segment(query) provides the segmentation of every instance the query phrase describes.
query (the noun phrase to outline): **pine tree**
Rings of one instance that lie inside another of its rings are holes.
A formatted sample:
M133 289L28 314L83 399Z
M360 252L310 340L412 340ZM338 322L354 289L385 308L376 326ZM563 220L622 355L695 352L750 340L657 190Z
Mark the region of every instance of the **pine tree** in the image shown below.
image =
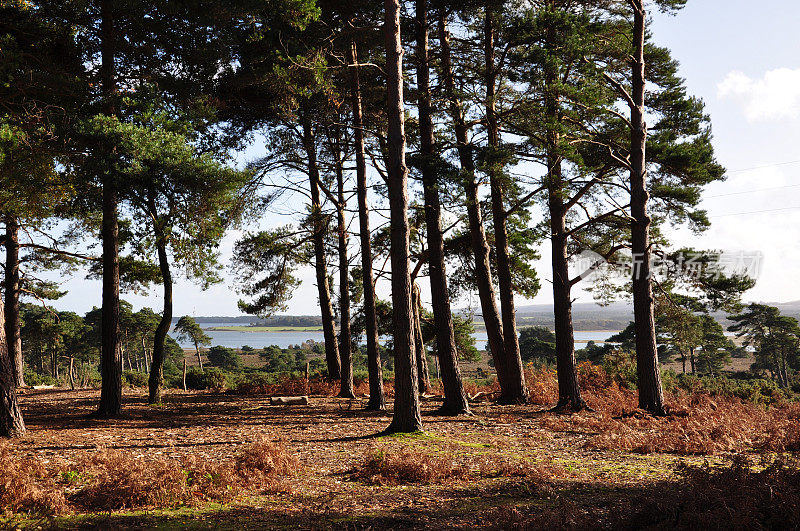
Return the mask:
M384 0L385 16L384 25L386 57L388 130L387 139L387 166L391 232L392 295L395 368L395 396L393 420L387 432L413 432L421 430L422 426L417 381L417 371L412 324L413 316L409 268L408 175L405 159L406 143L405 139L404 116L402 49L400 22L400 5L398 0Z
M437 354L444 392L444 402L440 412L456 415L470 412L459 369L452 313L448 289L441 215L440 183L437 173L437 159L431 101L430 72L428 44L428 4L426 0L416 0L416 62L419 124L420 132L420 171L423 183L428 254L428 262L436 336Z

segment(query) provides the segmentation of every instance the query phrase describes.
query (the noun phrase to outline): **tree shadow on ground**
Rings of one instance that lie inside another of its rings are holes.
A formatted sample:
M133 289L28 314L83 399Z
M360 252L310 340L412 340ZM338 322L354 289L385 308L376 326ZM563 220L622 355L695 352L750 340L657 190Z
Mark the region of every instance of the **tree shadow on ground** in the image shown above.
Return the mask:
M531 484L526 481L510 481L488 487L456 487L438 492L438 497L427 505L418 504L384 511L347 512L332 510L328 507L278 508L237 506L207 511L171 512L140 514L111 514L54 520L54 527L65 529L264 529L281 528L304 529L510 529L634 529L644 527L653 529L692 528L694 522L706 521L700 514L681 517L681 504L670 508L667 504L677 498L679 491L678 483L665 482L646 487L599 488L596 484L570 483ZM721 529L732 522L724 519L709 527Z

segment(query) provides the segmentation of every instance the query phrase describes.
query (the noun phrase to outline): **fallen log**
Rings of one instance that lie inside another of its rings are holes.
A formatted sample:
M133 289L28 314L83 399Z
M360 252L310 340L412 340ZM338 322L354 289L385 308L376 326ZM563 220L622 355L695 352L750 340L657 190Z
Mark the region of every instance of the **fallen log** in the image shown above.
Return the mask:
M488 392L480 391L473 395L467 394L467 398L469 402L480 402L492 400L493 396L498 392Z
M292 397L270 397L270 405L308 405L309 401L308 396L296 396Z

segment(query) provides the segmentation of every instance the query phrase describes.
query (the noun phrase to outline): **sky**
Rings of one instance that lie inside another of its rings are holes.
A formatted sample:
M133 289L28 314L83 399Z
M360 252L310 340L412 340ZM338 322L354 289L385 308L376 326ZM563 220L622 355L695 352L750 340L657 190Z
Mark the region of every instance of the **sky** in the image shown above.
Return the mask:
M686 8L672 16L655 13L650 27L656 43L669 48L678 61L689 92L703 100L712 122L716 157L728 170L726 181L707 186L703 205L708 211L712 227L700 236L683 229L669 233L675 245L762 254L761 273L754 288L745 295L746 300L769 302L800 301L800 52L800 3L796 0L763 0L756 5L752 0L689 0ZM178 281L175 288L175 315L239 315L235 286L229 280L204 292L186 281ZM82 313L101 303L100 283L77 276L62 285L69 292L55 307ZM312 270L301 271L302 283L290 301L287 314L319 314L319 309ZM531 300L517 299L517 305L553 303L549 280L549 247L545 242L539 251L544 258L535 264L543 286L538 296ZM136 309L147 306L158 310L163 302L157 289L147 296L123 295ZM221 249L223 256L229 256L237 234L225 238ZM268 225L283 225L290 220L274 215L264 221ZM458 301L458 307L476 306L476 298ZM379 297L389 298L388 285L378 286ZM576 292L578 302L591 302L590 294ZM250 149L248 155L257 156L258 151ZM424 299L429 300L422 281Z

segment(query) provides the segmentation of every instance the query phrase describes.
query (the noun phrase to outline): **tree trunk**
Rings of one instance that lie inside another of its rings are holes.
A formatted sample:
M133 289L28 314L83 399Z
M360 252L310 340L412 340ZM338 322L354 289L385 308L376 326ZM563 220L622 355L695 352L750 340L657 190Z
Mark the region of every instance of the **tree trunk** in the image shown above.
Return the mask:
M582 398L576 369L574 335L572 311L571 284L569 276L567 253L567 237L565 225L565 213L561 196L556 187L550 186L549 191L549 199L551 223L551 230L554 312L559 398L556 408L569 408L576 412L588 407ZM560 178L561 165L557 163L550 173L557 182ZM560 175L553 175L556 171Z
M371 235L369 221L369 208L367 200L367 179L360 84L357 47L353 40L350 51L351 103L352 107L356 162L357 192L359 217L363 289L367 355L370 392L370 396L366 409L382 411L386 409L380 354L378 350L378 333L376 313L376 300L372 269Z
M429 257L428 262L435 330L438 365L441 369L441 376L444 393L444 401L440 413L455 415L469 413L469 408L458 364L452 313L447 282L441 221L441 205L438 186L437 171L434 165L435 151L435 141L432 115L428 47L428 35L427 0L416 0L416 22L417 42L416 46L418 106L420 136L421 170L424 192L424 203Z
M101 374L101 394L97 413L98 417L110 417L120 415L122 399L122 365L120 345L120 329L119 325L120 309L119 292L120 288L119 261L118 201L115 178L110 167L105 170L103 178L102 203L102 247L103 251L102 276L102 341L100 370ZM101 5L101 77L104 112L109 115L115 115L114 97L116 90L115 82L114 47L114 24L111 0L102 0Z
M657 415L664 415L663 396L659 370L654 318L654 303L651 280L651 255L649 231L651 220L647 210L649 195L646 186L647 175L646 164L646 125L644 121L645 79L644 47L646 14L643 0L632 0L634 15L634 37L635 53L633 63L632 75L631 138L630 163L631 213L632 218L633 294L636 337L637 369L640 408Z
M381 357L378 351L378 320L375 313L375 285L372 278L372 244L370 240L369 219L369 206L367 202L367 164L364 152L364 119L361 107L361 83L358 70L358 49L354 40L350 46L350 97L353 110L353 132L355 141L356 161L356 190L358 197L359 238L361 242L361 279L364 286L364 317L367 340L367 370L369 374L369 398L366 409L373 411L384 411L386 407L386 400L383 390L383 369L381 365Z
M388 132L387 137L387 165L390 214L393 322L395 369L395 394L393 418L387 432L414 432L422 429L412 322L413 318L409 264L409 243L410 229L408 219L408 171L405 161L405 142L402 57L403 51L400 32L400 0L384 0L385 19L384 23L386 58Z
M695 375L696 371L695 358L694 352L694 348L690 348L690 356L691 374Z
M201 371L204 372L204 369L202 360L200 347L198 343L195 343L196 349L196 353L198 361L199 366ZM145 356L147 357L147 355L145 352Z
M339 268L339 299L341 321L339 335L340 342L339 349L341 362L340 397L355 398L353 383L352 347L349 281L349 267L347 247L347 232L345 212L347 206L344 191L344 180L341 156L342 151L337 139L337 144L334 148L335 156L335 169L337 181L337 217Z
M313 229L313 242L315 261L316 276L323 328L328 375L329 379L341 379L341 367L332 307L326 260L325 247L326 223L322 216L319 183L320 179L314 134L308 109L305 104L302 112L303 144L307 155L311 197L311 213Z
M546 157L548 172L546 178L551 234L551 261L553 281L554 315L559 399L555 409L569 408L576 412L587 407L581 395L576 366L571 290L572 284L569 274L567 243L568 233L566 225L567 207L565 203L565 184L562 171L560 147L561 140L555 126L561 118L559 114L559 103L557 93L558 74L555 68L548 64L545 68L545 88L544 93L546 122L554 125L549 128L546 134ZM553 47L555 39L554 30L548 27L546 34L547 47ZM547 8L556 9L551 3Z
M494 26L493 13L490 1L486 6L484 31L485 71L487 132L490 151L488 163L488 174L490 179L491 199L495 238L495 249L502 322L504 353L506 363L507 379L511 387L503 398L503 402L528 402L527 393L517 331L514 300L514 288L512 280L504 202L503 174L499 165L493 158L500 146L500 135L496 112L496 97L495 88L497 77L495 62Z
M155 330L154 339L153 357L149 375L149 392L148 403L158 405L161 401L161 391L163 376L163 367L165 356L165 341L172 322L173 306L173 282L167 252L165 239L163 235L156 233L156 244L164 295L162 316Z
M498 401L502 403L526 403L524 375L508 360L505 351L504 338L500 315L497 307L490 266L490 250L487 242L483 224L478 191L478 184L475 177L475 167L471 147L468 142L468 130L464 120L460 102L456 96L452 70L449 37L445 14L439 14L439 34L442 52L442 66L445 88L450 104L450 112L453 120L465 191L471 244L475 257L474 272L480 300L482 313L488 336L490 348L501 389L501 395Z
M187 370L187 362L185 358L185 356L183 360L182 381L182 387L184 392L188 391L187 390L187 384L186 380Z
M143 348L142 355L145 372L149 374L149 363L146 345L145 346L145 341L144 336L142 340L143 346ZM202 370L202 362L200 362L200 366ZM198 361L200 361L199 354L198 352Z
M26 430L16 394L16 387L13 376L12 362L8 354L8 344L6 340L5 328L4 303L0 299L0 334L0 437L14 437L23 435Z
M786 354L782 348L781 353L781 370L785 386L788 388L789 386L788 372L786 360Z
M19 294L20 296L19 227L18 220L12 215L6 215L5 220L6 227L5 244L6 256L5 279L5 324L8 349L8 354L12 364L12 371L13 381L16 387L24 387L24 366L22 350Z
M127 362L127 370L133 371L133 368L131 362L131 357L130 352L123 346L121 348L121 352L122 364L123 370L125 370L125 366ZM126 337L126 341L122 343L122 345L127 344L127 335Z
M684 352L682 350L681 352L682 372L684 374L686 374L686 364L687 358Z
M427 354L423 339L421 323L421 314L422 310L421 295L419 287L416 283L412 281L412 298L414 325L414 340L418 372L418 390L420 394L424 394L430 391L430 379L427 358Z
M71 390L75 390L74 369L74 357L70 357L69 360L69 379Z

